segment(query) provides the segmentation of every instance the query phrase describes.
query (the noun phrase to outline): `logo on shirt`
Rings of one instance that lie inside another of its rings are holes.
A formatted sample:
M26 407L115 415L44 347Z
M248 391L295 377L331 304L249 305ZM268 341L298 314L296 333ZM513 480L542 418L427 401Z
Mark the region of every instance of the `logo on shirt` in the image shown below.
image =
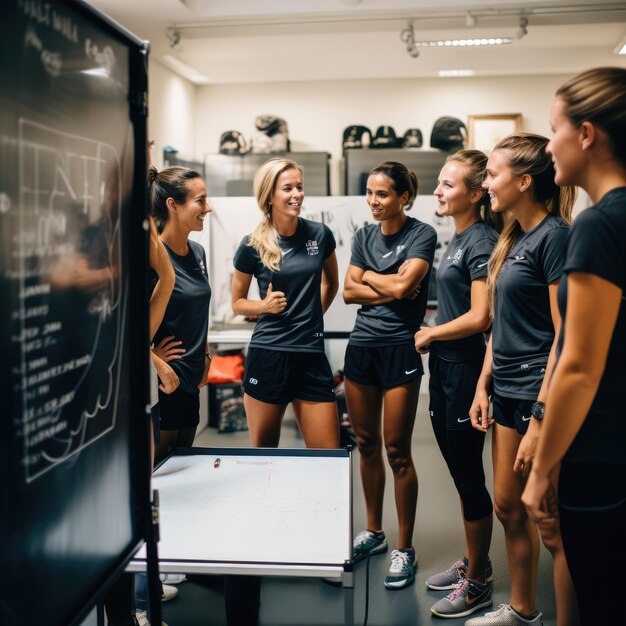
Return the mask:
M324 333L322 332L315 332L317 333L313 333L313 337L319 338L324 336Z
M249 383L254 385L258 384L258 380L255 378L251 377L249 380Z
M283 257L287 255L288 254L293 251L293 248L290 249L282 251L282 255Z
M452 258L452 262L453 264L457 264L461 259L463 254L463 250L459 247L456 252Z
M396 247L395 252L395 257L397 258L400 254L406 247L405 245L401 244ZM392 250L382 256L383 259L387 258L393 254L395 250Z
M515 255L514 260L517 261L521 261L526 259L525 255Z
M207 272L205 266L202 260L203 259L198 259L199 266L202 274L205 277L209 276L207 274Z
M319 254L319 249L318 244L316 240L307 240L305 244L306 246L307 254L311 256Z

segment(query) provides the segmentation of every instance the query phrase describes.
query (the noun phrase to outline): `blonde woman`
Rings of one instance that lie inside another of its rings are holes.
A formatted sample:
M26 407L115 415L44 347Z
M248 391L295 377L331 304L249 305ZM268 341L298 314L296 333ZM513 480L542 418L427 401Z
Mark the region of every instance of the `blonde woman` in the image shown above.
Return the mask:
M251 445L255 447L278 447L282 420L287 404L292 402L299 428L308 448L339 448L338 419L332 372L324 351L323 317L338 291L338 272L334 238L328 226L299 217L304 199L303 170L295 161L275 157L260 167L254 178L254 193L263 218L252 234L244 237L235 255L232 285L232 309L238 315L259 316L249 345L244 376L244 405L248 422ZM225 576L225 600L228 626L256 626L260 600L260 577ZM253 276L257 281L262 300L247 299Z
M554 170L550 157L546 154L547 138L537 135L521 133L502 139L490 153L484 186L490 197L492 210L497 213L506 212L506 224L489 262L487 285L493 320L492 330L470 414L473 427L485 433L495 420L493 437L494 501L496 514L504 528L511 583L511 600L494 612L467 621L467 626L542 626L542 617L535 604L539 551L537 528L527 516L521 500L525 477L531 463L540 429L544 401L555 360L555 341L560 325L557 298L558 283L563 269L564 254L574 196L572 188L560 189L554 182ZM561 613L560 619L568 619L567 607L571 606L571 588L558 528L556 524L542 528L542 538L555 557L555 588L557 592L557 614ZM489 392L493 382L493 420L489 416Z
M529 515L539 523L553 523L559 514L565 550L577 596L582 625L617 624L623 611L621 595L610 585L598 584L599 573L619 570L626 557L626 416L622 397L626 373L626 307L624 297L626 289L626 68L597 68L574 77L557 90L551 113L552 138L547 149L555 164L556 182L561 185L580 185L595 203L575 220L568 242L563 277L559 291L559 306L564 319L561 351L546 403L546 414L532 470L523 496ZM558 488L558 510L554 482L562 459Z

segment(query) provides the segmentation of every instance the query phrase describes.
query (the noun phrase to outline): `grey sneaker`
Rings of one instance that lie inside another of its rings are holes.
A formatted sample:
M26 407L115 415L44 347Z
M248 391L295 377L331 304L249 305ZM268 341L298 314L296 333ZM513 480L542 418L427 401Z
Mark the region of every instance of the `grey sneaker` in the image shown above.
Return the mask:
M384 581L384 585L387 589L394 590L402 589L412 584L415 579L415 553L412 548L404 550L393 550L391 554L391 564L389 568L388 573Z
M365 557L387 552L388 546L384 532L381 532L377 538L376 534L372 531L368 530L363 530L355 538L353 542L353 560L355 563L367 558Z
M493 612L488 612L481 616L470 619L465 622L465 626L543 626L542 615L538 610L535 617L529 620L523 618L509 605L505 604L501 604L497 610Z
M492 583L482 583L475 581L464 579L458 587L431 607L431 612L438 617L449 618L455 618L467 616L481 609L492 605Z
M466 577L468 565L468 560L466 556L463 559L456 562L448 569L443 572L434 575L427 579L426 584L427 587L434 590L451 590L456 588ZM490 558L488 556L485 574L487 582L492 582L493 578L493 570Z

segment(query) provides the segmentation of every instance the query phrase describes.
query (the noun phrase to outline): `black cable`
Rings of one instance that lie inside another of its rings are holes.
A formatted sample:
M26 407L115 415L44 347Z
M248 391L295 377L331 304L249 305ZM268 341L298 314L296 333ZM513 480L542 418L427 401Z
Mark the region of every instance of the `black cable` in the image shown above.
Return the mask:
M369 582L370 560L370 556L368 553L367 557L366 568L365 595L365 610L363 626L367 626L368 615L369 607Z

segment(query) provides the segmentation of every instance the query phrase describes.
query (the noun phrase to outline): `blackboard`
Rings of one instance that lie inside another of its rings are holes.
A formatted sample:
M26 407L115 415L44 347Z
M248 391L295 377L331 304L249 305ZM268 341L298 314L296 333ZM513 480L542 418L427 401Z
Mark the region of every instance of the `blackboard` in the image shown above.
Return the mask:
M7 626L28 623L65 626L77 623L142 542L148 501L147 333L145 202L145 139L146 46L79 1L2 0L0 11L0 350L3 366L0 381L0 471L3 481L0 498L0 624Z

